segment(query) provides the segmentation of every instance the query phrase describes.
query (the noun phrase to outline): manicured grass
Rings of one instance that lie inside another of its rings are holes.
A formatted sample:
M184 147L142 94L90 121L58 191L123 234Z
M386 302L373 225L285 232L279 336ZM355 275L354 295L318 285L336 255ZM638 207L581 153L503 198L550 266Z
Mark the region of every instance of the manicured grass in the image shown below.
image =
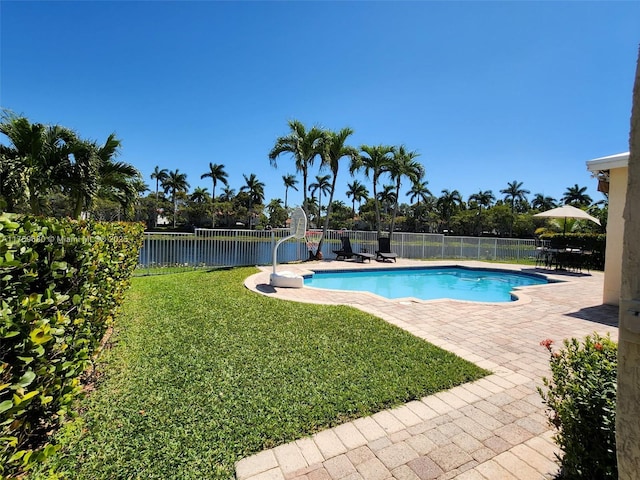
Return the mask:
M83 403L81 416L60 435L64 448L50 465L67 472L71 478L92 479L142 478L212 479L233 477L234 463L243 457L341 423L478 378L488 373L469 363L375 317L349 307L310 305L276 300L248 291L241 282L256 269L243 268L226 271L200 272L135 278L112 339L113 347L102 353L100 371L104 373L95 390Z

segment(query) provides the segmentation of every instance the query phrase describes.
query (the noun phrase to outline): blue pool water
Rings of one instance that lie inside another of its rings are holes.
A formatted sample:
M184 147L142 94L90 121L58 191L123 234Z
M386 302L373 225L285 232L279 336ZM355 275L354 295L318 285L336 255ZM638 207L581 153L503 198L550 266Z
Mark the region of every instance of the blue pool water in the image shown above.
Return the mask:
M549 281L541 276L493 270L452 267L430 268L410 268L331 272L319 271L304 279L304 284L311 287L340 290L367 291L391 299L413 297L424 300L443 299L441 298L482 302L507 302L515 300L511 293L516 287L545 284Z

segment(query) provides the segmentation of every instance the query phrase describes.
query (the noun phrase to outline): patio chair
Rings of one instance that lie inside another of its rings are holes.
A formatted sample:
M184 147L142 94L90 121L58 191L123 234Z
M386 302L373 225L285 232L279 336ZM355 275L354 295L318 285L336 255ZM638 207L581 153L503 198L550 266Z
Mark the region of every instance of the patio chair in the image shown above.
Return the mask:
M345 259L355 257L359 262L363 262L366 259L370 261L375 256L369 253L363 252L353 252L349 237L345 236L340 238L342 245L342 249L338 250L333 250L333 253L336 254L336 260L339 260L340 258Z
M397 253L391 251L390 241L390 237L379 237L378 240L379 248L376 252L376 260L381 260L383 261L392 260L395 262L398 255Z
M352 258L354 254L350 241L350 237L345 236L340 237L342 248L339 250L333 250L333 253L336 254L336 260L343 259Z

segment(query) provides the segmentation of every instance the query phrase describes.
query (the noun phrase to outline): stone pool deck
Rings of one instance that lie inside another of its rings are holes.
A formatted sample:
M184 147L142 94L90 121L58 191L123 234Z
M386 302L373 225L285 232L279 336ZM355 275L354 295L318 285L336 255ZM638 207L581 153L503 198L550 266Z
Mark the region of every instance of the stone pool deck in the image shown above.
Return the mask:
M524 288L518 292L519 301L502 304L488 304L443 300L425 302L408 299L388 300L367 293L341 292L309 288L295 289L269 287L270 267L247 279L245 286L261 294L285 300L313 303L350 305L377 316L492 372L485 378L338 426L240 460L235 467L237 480L397 480L453 479L469 480L528 479L551 479L559 471L555 456L558 450L552 439L552 431L536 387L542 385L541 377L550 375L547 350L538 344L547 337L560 345L565 338L583 337L594 332L609 333L617 340L618 308L602 305L603 273L571 274L518 265L492 264L471 261L425 262L400 259L395 263L336 261L309 262L297 265L279 265L277 269L303 273L311 269L360 269L384 267L458 265L541 273L563 282Z

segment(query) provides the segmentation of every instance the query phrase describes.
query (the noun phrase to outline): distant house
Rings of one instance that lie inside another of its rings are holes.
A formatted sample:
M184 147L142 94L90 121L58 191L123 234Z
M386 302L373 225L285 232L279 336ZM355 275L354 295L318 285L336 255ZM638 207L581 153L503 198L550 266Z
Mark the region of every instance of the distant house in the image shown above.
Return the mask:
M627 189L629 152L594 159L586 162L587 168L598 179L598 191L608 194L608 206L607 233L603 298L603 303L613 305L619 305L621 292L624 224L623 213L625 205Z
M156 219L156 226L160 226L169 225L170 221L168 217L164 216L164 209L160 208L162 209L158 209Z

